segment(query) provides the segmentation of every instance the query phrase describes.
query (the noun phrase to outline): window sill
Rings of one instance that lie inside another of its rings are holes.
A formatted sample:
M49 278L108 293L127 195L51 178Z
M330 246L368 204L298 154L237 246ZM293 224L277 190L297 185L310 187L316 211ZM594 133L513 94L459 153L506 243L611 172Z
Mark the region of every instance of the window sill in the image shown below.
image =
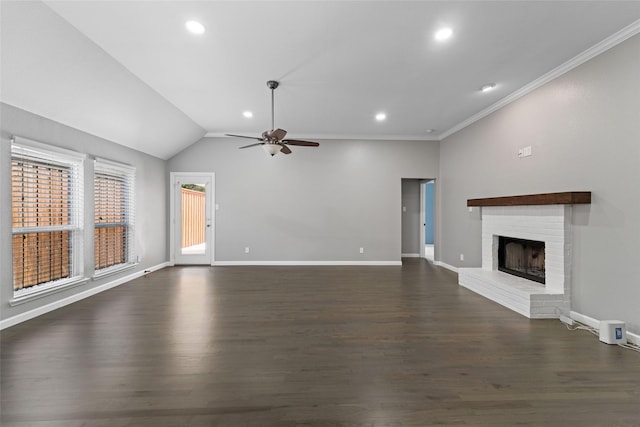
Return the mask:
M88 282L88 278L78 276L67 280L63 283L49 286L42 287L42 289L26 292L22 295L17 296L9 300L9 306L16 306L47 296L78 286L82 285Z
M119 273L123 271L131 269L140 264L138 263L129 263L125 264L122 264L115 266L96 271L92 277L92 280L96 280Z

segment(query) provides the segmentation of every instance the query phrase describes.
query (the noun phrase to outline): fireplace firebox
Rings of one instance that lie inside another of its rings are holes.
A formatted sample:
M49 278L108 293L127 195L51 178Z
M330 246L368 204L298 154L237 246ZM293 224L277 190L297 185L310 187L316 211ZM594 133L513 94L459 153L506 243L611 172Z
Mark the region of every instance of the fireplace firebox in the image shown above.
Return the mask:
M503 272L545 284L545 243L540 241L535 241L502 236L499 236L498 249L498 269Z

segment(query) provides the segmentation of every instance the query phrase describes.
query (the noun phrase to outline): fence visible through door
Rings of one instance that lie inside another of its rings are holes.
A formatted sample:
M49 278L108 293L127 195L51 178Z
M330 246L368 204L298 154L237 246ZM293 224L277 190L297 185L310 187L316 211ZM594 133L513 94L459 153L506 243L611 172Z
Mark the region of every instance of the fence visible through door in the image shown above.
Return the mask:
M203 174L172 173L171 177L173 210L174 216L172 220L173 260L175 264L211 264L213 260L212 238L213 234L212 206L213 194L213 175Z
M182 219L181 224L182 233L181 244L181 253L200 254L205 252L206 240L206 193L204 187L201 191L183 187L181 189L181 215Z

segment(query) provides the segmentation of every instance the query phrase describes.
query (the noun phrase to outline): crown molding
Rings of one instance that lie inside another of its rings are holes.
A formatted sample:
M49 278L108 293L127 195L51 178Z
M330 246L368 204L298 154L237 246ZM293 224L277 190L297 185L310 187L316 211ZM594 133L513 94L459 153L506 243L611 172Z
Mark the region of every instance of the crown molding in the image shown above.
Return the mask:
M375 135L367 134L296 134L294 139L347 140L371 140L394 141L429 141L436 142L441 140L437 134L413 135L389 135L379 134ZM219 132L208 132L202 138L233 138ZM239 132L228 132L235 134L241 134L252 133L250 132L243 131ZM260 139L258 135L256 132L256 139Z
M629 25L579 54L566 62L546 73L540 77L508 95L490 106L445 131L431 134L417 135L379 135L363 134L359 135L347 134L296 134L297 138L329 140L366 140L407 141L426 141L437 142L442 140L528 94L549 82L557 78L632 37L640 33L640 19ZM208 132L203 136L209 138L227 138L224 133L216 132Z
M639 33L640 33L640 20L638 20L610 36L564 63L495 103L489 107L472 116L455 126L445 131L438 135L440 141L511 103L549 82L570 71L606 51Z

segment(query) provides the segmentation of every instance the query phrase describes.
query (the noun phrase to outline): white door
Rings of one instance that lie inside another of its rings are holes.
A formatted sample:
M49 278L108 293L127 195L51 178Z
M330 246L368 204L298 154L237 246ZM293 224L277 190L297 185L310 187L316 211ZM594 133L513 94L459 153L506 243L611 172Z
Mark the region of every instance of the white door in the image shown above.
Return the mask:
M197 264L212 265L214 258L213 244L214 240L213 224L214 175L205 173L177 173L171 172L171 203L172 207L171 234L172 260L174 264Z

